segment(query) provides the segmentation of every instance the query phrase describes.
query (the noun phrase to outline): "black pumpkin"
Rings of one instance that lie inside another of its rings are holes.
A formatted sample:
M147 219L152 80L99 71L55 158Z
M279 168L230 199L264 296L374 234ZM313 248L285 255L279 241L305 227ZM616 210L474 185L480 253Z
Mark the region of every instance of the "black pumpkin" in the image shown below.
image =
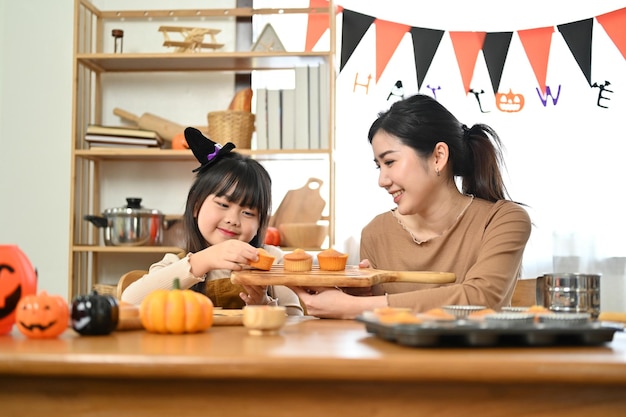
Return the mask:
M71 318L72 328L81 335L106 335L114 331L117 326L119 318L119 305L117 299L110 295L99 295L95 289L89 295L79 295L73 300L71 308Z

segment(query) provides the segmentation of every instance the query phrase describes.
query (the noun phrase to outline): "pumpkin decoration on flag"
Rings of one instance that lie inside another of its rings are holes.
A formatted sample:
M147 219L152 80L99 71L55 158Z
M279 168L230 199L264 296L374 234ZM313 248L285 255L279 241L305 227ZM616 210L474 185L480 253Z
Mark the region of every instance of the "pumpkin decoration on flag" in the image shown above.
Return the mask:
M16 309L19 302L24 296L36 293L37 273L24 253L15 245L0 245L0 335L9 333L12 329L15 322Z
M16 311L16 323L19 331L27 337L34 339L39 339L56 338L68 328L70 315L68 304L61 296L55 295L49 295L46 291L42 291L36 295L29 295L22 298L18 304Z
M177 277L174 281L174 288L170 290L163 289L154 291L145 297L140 306L140 319L143 326L147 331L154 333L172 334L195 333L205 331L213 325L213 303L208 297L192 290L180 290L180 282Z

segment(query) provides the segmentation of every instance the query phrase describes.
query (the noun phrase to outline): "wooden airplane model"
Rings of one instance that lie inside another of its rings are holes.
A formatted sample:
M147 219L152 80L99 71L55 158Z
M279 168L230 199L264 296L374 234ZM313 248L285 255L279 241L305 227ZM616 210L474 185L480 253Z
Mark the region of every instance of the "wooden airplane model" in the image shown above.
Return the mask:
M163 33L164 37L163 46L170 47L176 47L175 52L200 52L204 48L217 49L221 48L225 45L216 42L215 35L222 31L218 29L213 29L193 27L161 26L158 30ZM170 39L170 32L181 33L184 39L179 41L173 40ZM210 42L204 42L205 35L210 35Z

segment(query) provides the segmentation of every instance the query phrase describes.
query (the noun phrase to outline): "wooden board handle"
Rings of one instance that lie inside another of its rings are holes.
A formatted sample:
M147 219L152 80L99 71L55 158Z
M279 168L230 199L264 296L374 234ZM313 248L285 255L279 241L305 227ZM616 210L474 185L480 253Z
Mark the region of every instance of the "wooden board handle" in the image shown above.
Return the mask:
M452 283L456 281L456 276L454 273L446 272L422 271L389 271L395 276L395 282L409 282L418 283L439 284Z
M135 123L139 123L139 117L125 110L116 107L116 108L113 109L113 113L118 116L126 120L131 121Z

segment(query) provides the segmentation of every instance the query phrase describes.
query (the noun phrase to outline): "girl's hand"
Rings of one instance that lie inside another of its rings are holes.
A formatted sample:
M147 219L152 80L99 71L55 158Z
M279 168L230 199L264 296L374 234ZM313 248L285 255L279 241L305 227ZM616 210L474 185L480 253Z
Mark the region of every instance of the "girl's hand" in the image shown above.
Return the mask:
M267 305L271 303L272 299L268 296L267 291L267 286L253 286L243 285L244 291L239 294L240 298L248 305Z
M245 242L237 240L228 240L211 246L193 254L190 258L191 270L192 274L196 276L201 276L212 270L225 269L236 271L242 270L245 265L249 264L249 262L258 260L258 252L256 248Z

